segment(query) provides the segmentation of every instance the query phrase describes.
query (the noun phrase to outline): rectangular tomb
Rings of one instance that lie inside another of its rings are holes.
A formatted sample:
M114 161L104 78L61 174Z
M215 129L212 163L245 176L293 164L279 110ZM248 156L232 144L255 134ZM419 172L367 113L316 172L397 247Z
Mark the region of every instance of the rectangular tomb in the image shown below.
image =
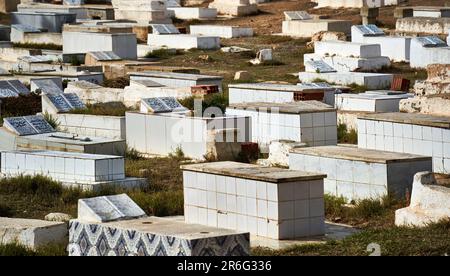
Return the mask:
M131 81L142 80L148 80L170 87L189 87L201 85L215 85L219 87L219 91L222 92L222 85L223 77L219 76L203 75L195 74L177 73L171 72L149 71L145 71L143 72L134 72L129 74Z
M334 88L327 86L316 86L307 84L291 85L280 84L260 83L249 83L245 84L229 84L229 104L237 104L251 102L285 103L306 100L314 100L323 101L328 104L334 106L334 95L336 91Z
M118 186L124 188L136 188L141 187L145 183L145 179L129 178L125 178L124 157L90 154L74 153L37 150L39 151L1 151L1 174L5 177L12 177L22 175L44 175L62 183L64 186L73 187L78 187L87 190L94 190L106 186Z
M154 47L163 47L175 49L186 49L184 50L194 49L211 50L220 48L220 37L216 36L203 36L184 34L168 34L160 35L148 34L148 45Z
M310 20L301 20L287 21L283 21L282 32L283 35L291 36L296 37L311 37L315 34L319 32L325 31L334 32L342 32L349 35L351 31L352 22L345 20L319 19L312 19Z
M433 157L433 171L439 173L450 173L450 118L422 114L400 113L384 113L380 114L362 115L358 117L358 143L360 148L383 150L404 153L416 154Z
M273 141L280 140L287 140L301 142L313 146L336 145L337 141L337 126L336 111L333 107L317 101L305 101L301 102L276 104L278 103L259 103L231 104L226 111L227 115L240 116L247 116L251 117L252 127L252 141L267 146Z
M193 117L178 113L148 113L126 112L126 133L128 146L146 155L159 155L166 156L181 148L186 157L203 160L206 158L214 158L220 160L233 160L237 157L241 150L241 144L249 142L251 138L250 127L250 118L246 117L234 117L236 116L211 118L207 117Z
M290 153L289 164L289 169L304 171L313 171L328 175L324 182L325 188L325 192L334 196L341 196L345 198L349 201L367 199L380 199L387 195L391 195L400 198L404 198L411 193L414 175L418 172L431 170L432 165L432 161L430 157L399 153L362 149L354 147L344 146L329 146L325 147L302 148L295 149Z
M393 80L393 74L372 73L350 72L332 72L328 73L306 72L300 72L299 77L300 81L309 83L319 79L323 80L327 82L342 85L347 85L356 84L361 86L365 86L367 89L371 89L375 90L380 89L386 89L390 88Z
M0 245L5 245L17 243L18 244L34 250L38 249L45 246L58 244L63 245L67 244L68 238L67 223L57 222L52 222L40 220L30 219L10 218L0 217Z
M399 112L400 100L406 99L414 97L414 95L409 93L401 93L394 91L386 91L383 90L379 91L368 91L364 93L356 94L346 94L344 93L336 95L336 107L338 110L349 111L374 112Z
M248 256L250 252L250 239L248 233L240 232L194 224L187 224L173 219L153 217L136 219L100 223L88 222L81 220L72 220L69 225L69 256L75 256Z
M313 173L309 173L278 168L273 168L233 162L210 163L182 166L185 204L185 222L250 232L253 235L282 240L324 235L325 231L324 216L324 202L323 179L325 175Z
M252 28L246 28L234 26L200 25L190 25L190 33L194 35L219 36L217 37L226 38L252 37L254 32Z

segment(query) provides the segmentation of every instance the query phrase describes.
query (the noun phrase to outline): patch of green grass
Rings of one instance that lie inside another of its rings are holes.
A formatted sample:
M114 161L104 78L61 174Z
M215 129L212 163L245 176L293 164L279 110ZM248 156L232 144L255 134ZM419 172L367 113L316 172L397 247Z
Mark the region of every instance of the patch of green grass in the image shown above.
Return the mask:
M361 85L355 84L357 83L353 83L349 85L348 85L351 89L353 93L363 93L369 90L367 86Z
M178 55L182 55L183 53L183 51L177 50L175 52L171 50L167 49L158 49L150 52L145 55L145 58L155 58L164 59L168 58L172 56Z
M49 245L41 247L35 250L32 250L22 245L11 243L13 244L0 245L0 256L67 256L68 254L66 250L66 245Z
M49 43L13 43L13 47L20 48L33 49L37 49L56 50L62 50L62 46L60 45L53 44Z
M125 116L126 111L133 111L134 109L126 107L122 102L110 102L108 103L100 103L96 104L86 105L86 109L80 109L72 110L71 113L76 114L96 115L107 116Z
M117 88L124 89L125 87L130 85L130 81L129 77L118 77L120 78L106 79L104 80L103 85L104 87L113 88Z
M354 129L348 129L347 125L345 124L339 124L338 127L338 143L349 144L358 144L358 135L356 130Z
M373 252L370 246L375 244L380 246L382 256L442 256L450 254L450 221L446 220L429 226L424 228L393 227L385 229L379 229L365 230L357 234L355 234L341 241L329 241L323 244L312 244L292 247L287 249L278 251L261 248L255 248L252 254L262 256L361 256L368 256Z
M43 115L44 119L55 129L59 129L58 128L60 124L59 121L46 111Z
M406 206L406 201L397 200L390 196L386 196L380 199L367 199L356 201L351 205L347 204L348 200L342 197L336 197L326 194L325 195L325 211L327 219L331 221L349 224L362 228L373 227L371 228L390 227L394 225L395 210L402 208Z
M202 101L202 113L203 113L208 109L214 107L218 107L224 115L226 108L228 105L228 98L224 93L220 93L220 94L217 93L215 94L206 95ZM195 100L199 100L199 98L193 97L189 97L184 99L179 100L182 105L191 110L194 110L195 106Z

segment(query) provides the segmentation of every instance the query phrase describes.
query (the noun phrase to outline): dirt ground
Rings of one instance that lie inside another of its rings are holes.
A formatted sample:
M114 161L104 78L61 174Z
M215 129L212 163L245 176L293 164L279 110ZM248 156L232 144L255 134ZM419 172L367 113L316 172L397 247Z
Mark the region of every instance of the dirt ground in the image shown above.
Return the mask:
M286 11L305 10L312 14L326 15L333 19L339 19L352 20L354 24L361 24L361 19L359 15L359 9L333 9L325 8L317 9L313 8L317 5L309 0L273 0L270 3L260 4L260 14L253 16L229 19L225 19L222 21L216 21L208 22L208 24L225 25L233 25L250 27L254 28L257 34L272 34L281 33L281 27L284 16L283 12ZM390 7L385 7L380 9L380 15L379 20L383 26L391 28L395 27L395 18L393 17L395 6ZM450 4L450 0L410 0L406 4L401 5L420 6L443 6L446 4Z

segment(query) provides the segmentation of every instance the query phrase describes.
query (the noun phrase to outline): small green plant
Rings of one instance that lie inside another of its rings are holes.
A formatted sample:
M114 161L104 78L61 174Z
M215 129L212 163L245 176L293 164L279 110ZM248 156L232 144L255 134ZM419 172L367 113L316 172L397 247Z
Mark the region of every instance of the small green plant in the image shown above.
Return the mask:
M174 51L169 49L161 48L163 49L152 50L154 51L148 52L145 56L145 58L155 58L164 59L168 58L172 56L178 55L182 52L178 51Z
M70 60L70 64L73 66L80 66L81 64L81 62L76 55L72 55L74 56L71 56Z
M67 245L61 244L51 244L37 248L36 250L32 250L22 245L15 243L0 245L0 256L67 256Z
M13 46L16 48L36 49L57 50L62 50L62 45L58 45L50 43L13 43Z
M131 160L139 160L143 159L143 157L141 153L135 149L133 148L129 148L128 145L126 150L125 157L125 158Z
M181 146L179 145L174 151L174 152L169 154L169 157L176 159L180 159L180 160L185 158L185 155Z
M343 123L339 124L338 125L338 143L349 144L357 144L358 142L358 135L356 130L355 129L351 129L349 130L346 124L341 124Z
M56 118L51 115L53 114L51 114L46 111L43 115L44 119L56 130L59 128L60 124L60 123Z

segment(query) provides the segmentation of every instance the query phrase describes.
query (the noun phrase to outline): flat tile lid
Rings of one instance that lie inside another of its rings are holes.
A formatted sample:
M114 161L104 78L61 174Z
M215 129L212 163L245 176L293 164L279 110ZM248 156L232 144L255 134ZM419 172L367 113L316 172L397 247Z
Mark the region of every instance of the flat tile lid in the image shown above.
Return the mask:
M344 146L325 146L319 147L298 148L291 151L291 153L296 154L301 154L322 157L340 159L373 163L380 163L384 164L397 162L410 161L422 161L431 160L431 157L410 154L390 152L357 148L358 147Z
M234 177L273 183L280 183L304 181L324 179L327 176L323 174L312 173L271 167L265 167L256 165L234 162L216 162L212 163L207 163L188 165L181 166L181 170L213 174Z
M315 92L327 90L330 90L330 88L321 87L303 86L302 84L296 85L283 84L267 83L245 83L243 84L230 84L228 88L246 89L257 90L274 91L285 92L306 92L308 91Z
M173 79L177 79L192 80L196 81L203 80L216 80L218 79L222 80L224 78L219 76L201 75L194 74L176 73L172 72L150 71L143 71L141 72L134 72L130 74L131 76L150 77L166 78Z
M291 114L316 113L319 112L331 112L337 110L332 107L324 103L317 101L298 101L300 102L282 103L266 103L262 102L231 104L228 108L237 109L244 109L256 110L260 112L266 112L268 113L275 112Z
M410 113L381 113L379 114L366 114L358 116L358 119L362 119L371 120L391 122L408 124L417 125L450 129L450 117L438 116L428 115L424 114Z
M134 230L140 232L158 235L170 236L183 239L191 240L209 238L232 235L246 234L246 232L239 232L232 230L224 229L202 225L194 224L185 224L182 220L171 218L147 217L138 219L103 223L101 224L107 227L116 228L126 230Z
M0 217L0 229L16 229L37 228L44 228L53 226L62 225L65 223L63 222L54 222L41 220L31 219L9 218L4 217Z
M120 159L124 159L124 157L120 156L106 155L94 154L74 152L51 151L49 150L12 150L10 151L0 151L1 153L22 154L37 156L55 157L64 158L68 158L88 160L101 160Z

